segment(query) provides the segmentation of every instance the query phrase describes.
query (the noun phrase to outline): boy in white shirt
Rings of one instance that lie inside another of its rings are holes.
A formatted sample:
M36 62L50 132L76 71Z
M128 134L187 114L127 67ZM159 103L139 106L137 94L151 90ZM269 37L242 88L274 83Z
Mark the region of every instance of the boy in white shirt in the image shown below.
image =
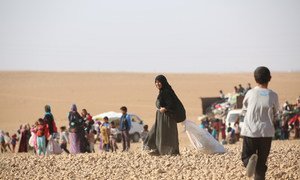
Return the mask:
M271 79L271 73L267 67L259 67L255 69L254 76L256 83L257 81L258 86L248 91L244 99L243 104L243 108L246 112L244 120L244 124L242 128L241 135L244 136L242 154L242 160L246 168L247 166L246 175L250 177L255 174L255 180L264 180L267 169L266 163L270 152L272 139L275 133L274 125L275 117L276 114L279 110L278 95L272 90L268 89L268 85Z

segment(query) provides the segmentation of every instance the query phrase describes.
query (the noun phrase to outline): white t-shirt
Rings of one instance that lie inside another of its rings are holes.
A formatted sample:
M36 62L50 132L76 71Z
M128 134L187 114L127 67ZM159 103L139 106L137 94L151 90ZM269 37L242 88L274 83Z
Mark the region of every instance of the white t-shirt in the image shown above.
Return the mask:
M247 92L243 102L243 110L246 111L244 122L241 133L242 136L253 137L273 137L275 132L273 121L275 117L279 110L278 95L270 89L266 89L258 87L255 87Z

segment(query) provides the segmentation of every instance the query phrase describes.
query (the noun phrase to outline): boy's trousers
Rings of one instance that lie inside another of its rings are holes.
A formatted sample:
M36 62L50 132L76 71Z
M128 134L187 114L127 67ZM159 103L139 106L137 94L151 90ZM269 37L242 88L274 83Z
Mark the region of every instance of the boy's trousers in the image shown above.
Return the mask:
M259 156L258 157L255 174L255 180L264 180L267 169L266 163L268 158L271 146L272 138L273 137L260 137L256 138L248 137L244 137L243 140L242 159L244 166L246 167L250 158L253 154L257 154Z

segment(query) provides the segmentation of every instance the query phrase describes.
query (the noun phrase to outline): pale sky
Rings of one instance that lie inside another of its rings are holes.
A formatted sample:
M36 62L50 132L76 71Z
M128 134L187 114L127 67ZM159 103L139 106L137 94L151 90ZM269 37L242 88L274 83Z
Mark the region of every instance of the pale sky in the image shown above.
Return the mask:
M134 72L185 72L189 73L200 72L247 72L252 71L258 66L263 65L267 66L273 71L300 71L300 0L294 0L193 0L153 0L149 1L137 0L72 0L68 1L60 0L0 0L0 70L67 71L111 71Z

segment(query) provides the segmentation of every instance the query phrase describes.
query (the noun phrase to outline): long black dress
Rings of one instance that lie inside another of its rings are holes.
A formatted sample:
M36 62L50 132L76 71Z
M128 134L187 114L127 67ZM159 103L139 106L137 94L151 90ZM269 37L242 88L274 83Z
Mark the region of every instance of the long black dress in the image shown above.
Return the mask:
M70 129L75 129L77 142L79 142L80 152L82 153L91 152L90 150L89 143L85 135L84 125L84 121L82 117L81 117L77 111L70 111L69 114L68 118L69 120Z
M155 123L151 129L145 141L145 145L151 150L161 155L175 155L179 154L179 143L178 136L177 121L172 118L174 114L174 110L176 106L176 100L177 96L167 82L162 82L165 89L161 90L156 102L156 106L158 110L156 111L156 119ZM164 107L168 110L164 113L161 113L159 110L161 107Z

